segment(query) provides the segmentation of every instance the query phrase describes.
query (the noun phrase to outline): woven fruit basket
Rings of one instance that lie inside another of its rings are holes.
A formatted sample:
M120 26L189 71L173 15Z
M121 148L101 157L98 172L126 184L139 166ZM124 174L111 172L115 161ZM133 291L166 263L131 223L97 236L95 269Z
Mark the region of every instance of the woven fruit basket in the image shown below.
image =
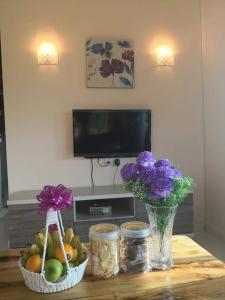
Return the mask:
M45 293L50 293L62 291L70 288L74 286L79 283L82 279L84 274L87 263L87 260L85 261L77 267L74 268L69 271L67 275L58 281L59 282L53 283L49 282L45 279L44 272L39 274L39 273L30 272L21 265L21 259L19 262L19 266L26 284L30 289L36 292Z
M41 210L47 212L45 227L36 239L36 244L29 245L22 254L19 261L19 267L23 276L26 285L33 291L43 293L50 293L62 291L70 288L79 283L82 279L87 265L88 259L87 251L80 242L79 237L74 235L72 228L68 228L65 233L61 217L60 209L70 206L73 201L73 197L70 191L60 184L59 186L55 187L46 186L37 198L41 203L39 206ZM53 201L47 206L46 203L45 198L42 193L47 191L52 197ZM55 236L57 235L57 240L53 241L49 231L52 225L57 228L57 232L54 232ZM59 205L58 201L56 206L53 205L56 200L55 193L59 197L61 201L67 200L66 204ZM52 246L54 249L50 259L49 258ZM74 264L70 261L73 260ZM47 264L49 265L47 270Z

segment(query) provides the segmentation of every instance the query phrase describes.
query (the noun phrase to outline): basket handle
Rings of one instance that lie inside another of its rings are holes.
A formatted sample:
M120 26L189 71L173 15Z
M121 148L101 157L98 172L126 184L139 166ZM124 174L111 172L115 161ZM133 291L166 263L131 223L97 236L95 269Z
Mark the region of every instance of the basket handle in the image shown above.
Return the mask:
M60 243L63 253L66 265L67 271L70 272L69 262L68 261L66 253L64 248L62 235L63 237L64 235L64 230L61 216L60 211L55 211L51 208L50 208L47 213L45 228L45 234L44 245L42 262L41 269L41 274L44 275L44 266L46 254L47 245L48 229L50 225L55 224L56 224L58 229L59 235L59 239ZM43 276L44 278L46 277L44 276Z
M65 234L63 225L60 211L58 210L57 212L60 225L62 236L66 235Z

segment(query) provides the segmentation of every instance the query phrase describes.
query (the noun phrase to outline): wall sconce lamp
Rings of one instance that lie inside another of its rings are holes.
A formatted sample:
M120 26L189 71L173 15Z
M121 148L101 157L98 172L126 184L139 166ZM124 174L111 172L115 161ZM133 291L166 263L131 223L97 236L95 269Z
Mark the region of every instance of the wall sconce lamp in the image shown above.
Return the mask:
M174 64L174 56L173 52L170 47L164 46L160 46L156 51L156 62L157 66L173 66Z
M54 65L58 64L58 53L57 49L55 45L49 42L41 43L37 50L37 54L38 64L41 65Z

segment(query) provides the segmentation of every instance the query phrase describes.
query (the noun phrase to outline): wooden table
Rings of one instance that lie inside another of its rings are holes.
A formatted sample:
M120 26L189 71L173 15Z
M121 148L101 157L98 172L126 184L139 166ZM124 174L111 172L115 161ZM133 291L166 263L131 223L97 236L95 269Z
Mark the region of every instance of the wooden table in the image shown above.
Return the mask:
M193 300L198 299L225 299L225 264L214 257L188 237L181 236L177 236L173 238L173 253L175 265L173 270L149 272L143 275L121 274L112 279L102 280L98 280L90 276L86 276L80 284L66 291L52 294L41 294L33 292L26 287L17 264L18 258L18 251L9 251L1 253L0 268L0 300L33 300L38 299L71 300L79 299L86 300L119 300L124 299L129 300L166 299L170 300L181 299L189 299Z

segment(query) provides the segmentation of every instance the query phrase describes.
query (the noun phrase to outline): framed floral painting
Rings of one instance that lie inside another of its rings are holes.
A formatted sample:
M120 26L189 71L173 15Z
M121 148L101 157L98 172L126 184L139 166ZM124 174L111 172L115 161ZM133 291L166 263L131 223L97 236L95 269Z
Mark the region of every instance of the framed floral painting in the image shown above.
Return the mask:
M131 41L125 40L99 40L91 39L87 41L86 47L87 87L98 88L134 88L134 54L133 45Z

